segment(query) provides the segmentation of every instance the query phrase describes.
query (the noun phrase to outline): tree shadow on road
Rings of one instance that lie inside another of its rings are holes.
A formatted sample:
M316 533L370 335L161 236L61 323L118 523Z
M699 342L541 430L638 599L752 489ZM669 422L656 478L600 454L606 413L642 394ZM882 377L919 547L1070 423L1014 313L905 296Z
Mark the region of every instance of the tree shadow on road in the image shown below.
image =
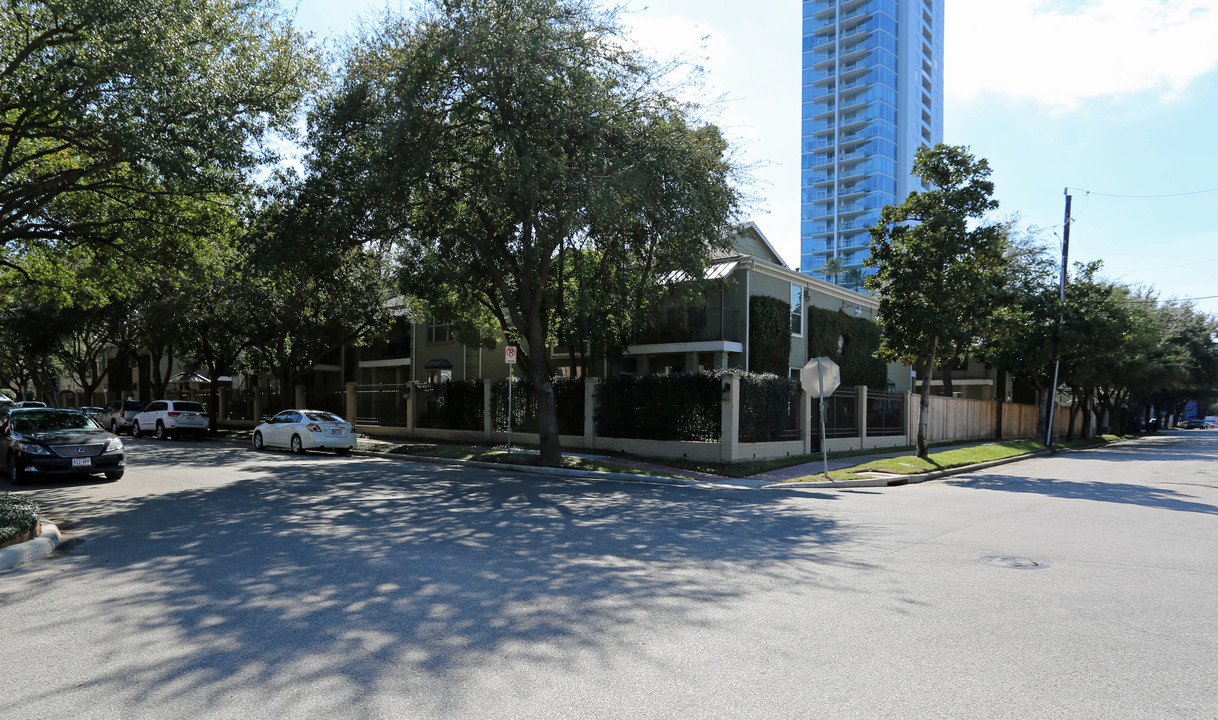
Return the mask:
M529 475L406 462L258 453L236 448L223 450L220 463L237 464L244 479L210 489L113 499L103 510L74 499L67 488L45 487L36 494L44 508L65 516L79 515L84 541L59 561L86 578L96 599L59 608L22 633L55 634L68 625L87 621L113 650L90 676L23 688L22 706L64 700L82 683L134 707L153 702L190 703L195 709L215 708L236 694L265 694L267 716L378 714L362 700L383 677L391 674L398 694L411 695L451 683L494 659L575 663L593 656L610 665L621 654L639 653L634 628L710 625L713 609L739 599L758 581L796 593L804 586L855 592L819 570L844 563L831 550L845 535L836 523L809 510L809 499L762 492L558 480ZM198 464L197 451L165 445L160 461ZM326 687L303 705L302 682Z
M943 480L945 484L961 487L1009 492L1036 494L1061 498L1136 505L1177 511L1208 514L1218 514L1218 507L1197 500L1196 496L1175 490L1155 486L1099 481L1079 481L1007 475L986 474L981 476L974 476Z

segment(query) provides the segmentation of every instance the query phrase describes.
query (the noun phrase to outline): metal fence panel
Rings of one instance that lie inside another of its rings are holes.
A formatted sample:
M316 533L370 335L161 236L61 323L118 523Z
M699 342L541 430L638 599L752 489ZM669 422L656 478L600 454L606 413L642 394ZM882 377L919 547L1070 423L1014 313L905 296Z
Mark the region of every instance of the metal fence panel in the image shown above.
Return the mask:
M859 436L858 408L858 394L856 389L852 387L839 389L830 396L824 400L826 406L825 425L825 438L850 438Z
M407 401L413 386L409 383L402 384L368 385L358 385L356 393L356 416L353 420L357 423L392 426L406 426L409 422Z
M872 437L891 436L901 436L906 433L905 422L906 413L905 402L905 395L901 393L891 393L869 392L867 396L867 434Z
M346 390L325 390L305 389L305 403L308 409L325 411L344 418L346 414Z

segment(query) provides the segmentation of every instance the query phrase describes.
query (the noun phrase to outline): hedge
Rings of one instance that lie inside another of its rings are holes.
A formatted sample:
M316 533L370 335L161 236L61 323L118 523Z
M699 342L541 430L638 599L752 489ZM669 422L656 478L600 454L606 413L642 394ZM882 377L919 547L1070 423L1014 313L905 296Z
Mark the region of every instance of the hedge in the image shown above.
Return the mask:
M749 300L750 309L749 326L749 368L752 372L782 376L788 375L791 351L791 311L789 303L780 299L768 296L751 296Z
M554 377L551 382L556 404L559 434L582 435L584 431L584 378ZM512 430L523 432L537 432L537 401L532 380L522 378L515 380L512 386ZM492 384L491 406L494 430L502 432L508 429L508 379L499 379Z
M39 518L39 508L35 502L24 497L0 490L0 544L35 529Z

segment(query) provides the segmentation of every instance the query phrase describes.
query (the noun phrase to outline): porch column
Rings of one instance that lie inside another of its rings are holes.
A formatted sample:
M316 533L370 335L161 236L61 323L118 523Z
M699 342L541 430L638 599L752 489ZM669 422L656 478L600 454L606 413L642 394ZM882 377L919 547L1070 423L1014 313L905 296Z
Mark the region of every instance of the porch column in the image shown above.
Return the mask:
M356 382L345 383L345 418L354 425L356 423L357 405L357 388L358 386Z
M305 396L305 386L301 384L294 385L294 398L296 407L301 408L306 407Z
M697 352L686 352L684 360L684 372L697 372L699 369L699 357Z
M739 376L733 374L724 377L723 381L728 387L728 391L723 394L721 421L721 460L725 462L734 462L736 458L739 430L739 413L740 391Z
M728 368L729 359L729 355L727 351L718 351L714 353L714 364L716 369L725 370Z

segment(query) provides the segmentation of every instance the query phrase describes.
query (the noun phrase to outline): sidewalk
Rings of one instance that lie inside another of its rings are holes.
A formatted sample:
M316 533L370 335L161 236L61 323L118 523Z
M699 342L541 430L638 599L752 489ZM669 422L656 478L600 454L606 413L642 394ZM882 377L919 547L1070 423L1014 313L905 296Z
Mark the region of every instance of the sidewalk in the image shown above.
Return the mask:
M807 477L809 483L821 483L838 486L854 486L866 484L886 485L891 478L879 481L853 481L848 484L824 480L824 462L820 460L772 470L744 478L717 475L667 466L658 461L654 462L641 461L612 456L586 455L583 457L594 457L620 465L686 476L702 482L714 483L729 486L758 488ZM873 453L828 459L828 467L830 471L847 469L879 459L905 456L915 454L914 450L906 449L893 451L878 451ZM937 446L934 450L941 451L983 445L993 441L977 441L950 445ZM1021 459L1030 456L1017 456ZM800 484L792 487L804 486Z

